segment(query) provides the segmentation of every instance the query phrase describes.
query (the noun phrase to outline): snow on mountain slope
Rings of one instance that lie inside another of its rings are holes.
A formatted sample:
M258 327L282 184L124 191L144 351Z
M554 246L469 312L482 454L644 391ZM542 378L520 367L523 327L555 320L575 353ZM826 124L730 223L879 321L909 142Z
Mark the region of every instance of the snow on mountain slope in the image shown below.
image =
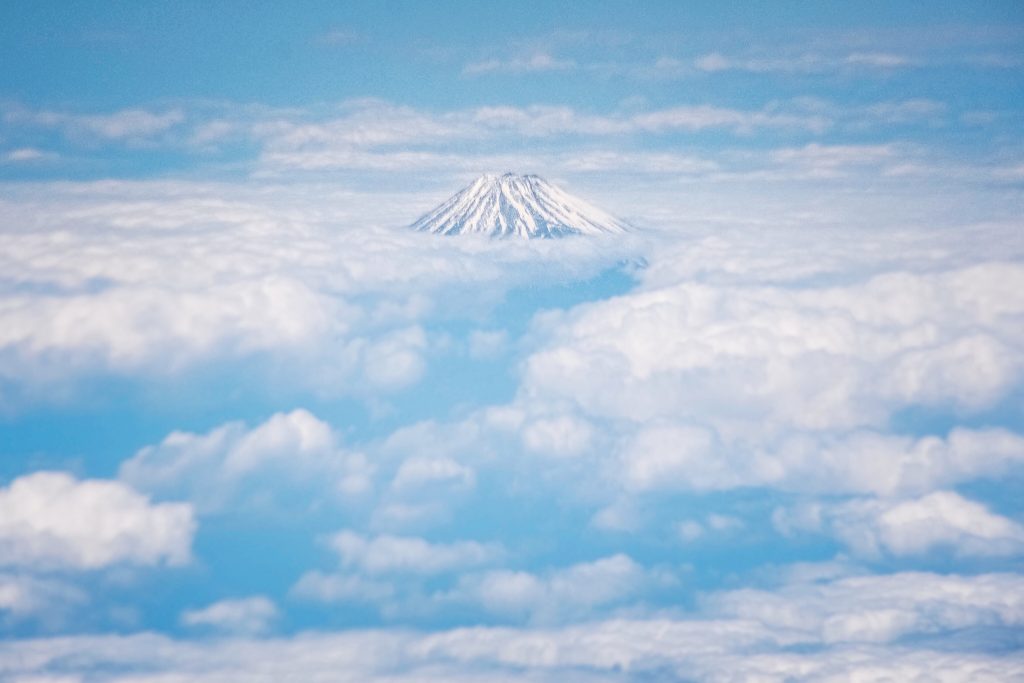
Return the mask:
M411 226L414 230L444 235L477 234L495 237L516 236L524 238L557 237L574 234L592 235L622 233L629 229L625 223L552 185L536 175L520 175L508 173L501 176L483 175L444 203L422 217Z

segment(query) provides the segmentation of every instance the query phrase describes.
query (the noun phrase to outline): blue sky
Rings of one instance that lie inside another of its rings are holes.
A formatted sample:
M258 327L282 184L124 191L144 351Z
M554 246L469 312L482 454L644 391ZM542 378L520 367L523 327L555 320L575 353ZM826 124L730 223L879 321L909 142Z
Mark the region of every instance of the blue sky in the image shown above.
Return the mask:
M0 7L0 584L0 679L16 681L297 680L825 680L907 678L1022 680L1024 488L1024 148L1024 15L1018 3L813 3L391 3L38 3ZM482 173L533 172L636 226L628 236L519 242L414 235L405 226Z

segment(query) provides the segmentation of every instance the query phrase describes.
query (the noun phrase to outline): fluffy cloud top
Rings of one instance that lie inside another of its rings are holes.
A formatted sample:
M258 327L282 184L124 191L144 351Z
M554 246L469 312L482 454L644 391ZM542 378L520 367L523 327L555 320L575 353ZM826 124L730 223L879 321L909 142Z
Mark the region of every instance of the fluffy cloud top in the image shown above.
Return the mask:
M299 409L286 413L276 413L251 430L241 423L227 423L205 434L174 432L157 445L144 448L122 464L119 478L140 489L162 495L189 497L204 512L216 512L231 504L243 504L254 499L294 499L297 487L312 486L329 499L342 500L365 493L371 485L371 467L363 455L342 449L332 428L305 410Z
M151 503L147 498L120 482L100 480L77 480L69 474L58 472L38 472L18 478L0 491L0 562L6 565L39 568L95 569L119 563L146 565L179 565L188 562L191 556L191 545L196 526L191 506L184 503Z
M950 491L937 491L917 499L905 500L856 500L831 506L813 503L791 510L777 510L774 518L777 526L786 533L799 528L830 531L856 554L868 557L921 555L937 549L943 549L962 556L1015 555L1024 551L1024 526L1010 519L990 512L985 506Z
M775 426L809 429L848 428L880 424L898 407L922 404L976 410L992 405L1018 383L1024 364L1019 319L1024 312L1024 269L1015 264L994 263L940 273L880 275L860 284L828 288L714 287L688 281L581 307L556 328L550 345L527 360L524 390L527 396L566 397L594 414L643 421L660 417L712 419L723 429L736 430L756 421L762 434Z

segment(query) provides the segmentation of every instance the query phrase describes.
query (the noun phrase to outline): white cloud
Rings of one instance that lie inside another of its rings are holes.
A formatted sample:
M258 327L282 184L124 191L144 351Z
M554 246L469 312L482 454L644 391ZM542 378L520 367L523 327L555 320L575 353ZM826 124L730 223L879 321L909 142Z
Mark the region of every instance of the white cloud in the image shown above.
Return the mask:
M1001 429L975 430L956 428L945 438L931 436L916 438L863 430L840 435L794 432L778 441L738 439L733 443L722 442L704 428L668 423L641 427L625 442L612 476L621 477L624 488L635 491L720 490L749 486L771 486L786 490L819 493L873 493L885 496L920 494L940 487L981 478L993 478L1024 463L1024 437Z
M506 60L494 59L470 63L465 66L463 70L464 75L474 76L497 72L512 73L529 73L572 70L577 66L573 60L557 58L546 52L536 52L524 57L517 57Z
M586 421L570 415L560 415L551 417L538 417L530 420L522 428L522 442L529 451L561 457L574 457L584 454L591 445L594 436L592 426Z
M0 159L0 163L27 163L36 162L56 156L50 153L31 147L22 147L5 152Z
M752 419L763 425L788 425L807 429L850 428L881 423L895 410L906 405L952 405L967 412L991 406L1019 382L1024 363L1024 343L1016 320L1024 309L1024 269L1010 263L991 263L939 273L915 274L901 272L879 275L856 285L811 288L715 286L691 282L653 288L582 307L565 316L552 330L550 343L527 359L523 395L575 401L590 414L644 421L660 417L714 419L720 429Z
M247 598L223 600L216 602L203 608L183 611L180 619L182 624L191 627L206 627L235 634L258 635L267 632L279 615L277 608L271 600L261 595Z
M656 174L672 181L679 172L722 180L731 176L713 171L717 166L735 174L749 173L753 164L762 177L778 179L778 173L764 166L762 147L744 152L720 149L713 158L666 149L637 149L631 138L725 131L744 138L755 133L820 136L832 130L855 131L891 129L892 124L933 126L943 124L946 104L921 98L854 105L803 96L742 110L707 101L661 108L629 107L594 113L562 105L492 105L430 112L371 98L351 99L336 104L294 108L202 102L162 112L137 109L98 115L70 114L7 108L6 119L16 126L42 125L65 130L83 154L97 154L96 141L142 148L159 145L201 155L236 154L239 143L258 151L248 162L255 176L291 178L297 169L317 173L336 171L419 173L430 170L448 176L511 169L546 169L546 173ZM773 60L743 60L710 54L697 62L702 68L797 69L813 69L826 63L813 56ZM574 63L539 53L525 58L485 61L471 66L477 74L516 71L571 70ZM904 144L891 167L901 168L912 162L929 169L928 173L951 172L952 159L921 161L936 154ZM663 57L652 67L641 70L658 77L692 73L689 63ZM841 60L834 60L827 68L864 69Z
M500 544L459 541L444 543L431 542L419 537L387 535L368 537L350 530L344 530L326 538L326 543L338 556L339 570L331 573L315 570L305 572L292 587L291 594L300 599L329 603L341 602L374 604L384 614L405 614L421 608L419 595L423 588L423 581L445 575L458 574L494 564L505 556L505 550ZM424 609L436 609L435 604Z
M852 65L888 69L911 66L915 65L916 62L905 56L891 53L873 52L850 53L844 60L844 63Z
M450 458L442 457L412 457L403 461L399 467L392 482L393 489L400 491L410 491L438 485L452 486L459 489L472 488L475 484L475 475L474 470Z
M16 479L0 493L0 564L36 568L96 569L120 563L144 565L179 565L190 561L192 538L196 527L190 505L181 503L153 504L145 497L120 482L101 480L77 480L68 474L59 472L38 472Z
M946 103L918 98L853 105L805 95L746 109L726 107L714 102L696 102L656 109L640 105L591 113L561 104L491 105L441 111L421 110L372 98L353 99L330 105L283 108L202 101L162 112L137 109L91 115L33 111L9 106L2 112L18 134L23 126L41 126L63 130L81 155L103 154L112 143L143 150L157 145L207 157L223 153L235 164L240 144L256 151L246 162L255 177L293 179L294 172L363 171L386 177L434 171L448 177L509 169L546 169L546 173L657 174L674 181L678 172L721 180L750 172L753 164L762 178L780 179L777 172L764 166L763 148L716 150L714 157L648 145L637 148L632 139L684 133L695 135L724 131L745 138L753 134L819 137L830 131L891 131L892 125L932 127L945 124ZM795 58L745 60L710 54L697 62L704 68L744 68L752 70L865 69L863 64L804 55ZM901 144L899 161L893 158L893 169L919 166L931 175L953 173L964 166L962 159L937 158L942 152ZM541 53L523 59L482 61L475 66L477 72L571 70L574 63ZM639 72L657 77L694 73L688 62L666 57ZM36 141L30 136L24 136L25 148ZM715 167L729 169L728 173L712 173ZM876 140L888 143L891 137L879 135Z
M803 529L832 533L856 555L875 559L884 555L901 557L926 554L938 549L950 551L959 556L1017 555L1024 552L1024 526L1005 517L992 513L983 505L966 499L951 491L935 491L917 499L903 500L883 500L873 499L855 500L830 506L817 503L806 504L793 510L778 509L773 517L778 528L786 533Z
M277 348L299 347L335 325L330 304L300 282L284 277L268 277L211 287L202 293L152 285L114 287L104 291L57 297L26 295L6 296L0 305L0 313L5 323L0 339L0 347L25 359L24 364L45 375L49 369L37 365L45 358L69 358L72 372L93 367L116 371L176 371L205 356L215 356L228 350L241 355ZM18 368L6 367L3 374L14 374Z
M365 376L374 386L390 389L405 387L417 381L425 372L425 362L421 354L427 343L426 336L422 329L415 327L395 332L368 347L365 352Z
M68 119L70 127L79 127L98 136L109 139L142 138L163 132L185 120L184 113L177 109L159 113L155 113L139 109L127 109L110 115L77 117Z
M369 538L345 529L331 537L327 543L338 555L342 568L352 569L371 574L402 573L428 575L463 570L493 563L503 555L502 546L471 541L458 541L450 543L431 543L421 538L386 535Z
M776 591L752 590L727 591L707 597L698 615L596 620L562 626L510 628L468 627L425 633L403 629L354 630L304 633L288 638L233 639L220 641L175 640L158 634L79 636L22 641L13 639L0 644L0 676L11 679L30 676L77 675L94 680L123 680L125 670L141 683L169 680L233 683L261 677L277 680L298 676L305 680L382 681L503 681L507 680L564 681L569 671L573 680L602 681L638 679L731 681L742 680L937 680L1006 681L1024 676L1024 667L1015 651L964 652L963 639L970 628L983 627L992 638L1011 637L1024 623L1021 578L1001 573L968 577L915 573L876 577L852 577L831 581L786 584Z
M310 203L309 188L242 187L195 183L138 183L110 181L62 186L19 186L0 207L0 225L6 247L0 261L4 275L0 297L0 406L72 394L81 378L99 375L163 378L226 364L250 363L252 372L271 380L326 394L375 395L403 390L420 379L435 345L420 323L430 316L482 306L471 283L494 282L493 296L523 280L574 277L614 260L606 244L475 244L451 240L440 250L436 242L398 229L352 224L351 196L342 192ZM359 201L393 211L406 223L436 199L428 196L380 204L380 196Z
M350 574L332 574L314 570L304 573L291 589L290 594L296 598L327 603L345 602L366 603L378 603L392 598L396 591L395 586L389 581L378 580Z
M42 110L36 111L23 107L7 106L3 116L10 123L57 129L67 136L111 141L116 140L139 142L155 137L183 123L186 119L184 111L179 108L156 112L140 108L125 109L106 114L83 114Z
M250 429L240 422L227 423L204 434L173 432L157 445L144 447L120 466L119 477L136 488L166 497L188 497L202 513L220 512L237 506L278 504L283 505L310 505L319 497L338 503L360 498L371 489L373 469L363 454L343 449L331 427L307 411L298 408L290 412L274 414L264 422Z
M0 614L19 619L34 616L47 617L87 602L88 598L85 592L60 580L23 574L0 573Z
M702 522L695 519L689 519L679 522L676 526L680 539L685 542L693 542L711 533L720 535L730 533L740 529L744 526L744 522L735 516L712 513Z
M307 572L292 587L291 594L297 598L322 602L373 603L384 615L439 614L448 608L472 608L506 619L548 622L570 620L627 602L652 589L670 584L674 580L667 571L646 569L622 553L544 572L503 569L484 569L503 559L507 553L500 545L461 541L450 543L431 543L419 538L389 536L367 537L346 530L331 538L329 543L339 555L341 571L330 573L316 570ZM425 581L450 574L454 583L447 587L431 587Z
M810 52L792 55L745 57L726 56L718 52L711 52L694 59L694 67L702 72L712 73L730 71L745 71L753 73L789 73L812 74L834 72L851 68L888 70L918 65L918 61L902 55L878 52L859 52L841 56Z
M853 167L871 166L876 167L892 160L897 155L893 145L822 145L815 142L800 148L785 148L774 150L769 157L781 165L799 168L814 177L833 177L838 174L848 172Z
M941 487L985 477L996 477L1024 462L1024 437L1001 429L975 430L956 428L945 438L930 436L917 438L866 431L860 431L824 440L803 436L794 436L783 442L777 450L778 466L785 468L796 490L827 492L872 493L887 496L925 493Z
M654 585L669 580L667 576L646 569L624 554L617 554L589 562L585 562L553 570L543 574L502 569L464 577L452 597L477 603L490 612L511 617L529 617L535 620L544 621L577 617L594 609L618 603L631 598Z
M676 130L698 131L706 129L722 128L745 134L757 129L770 128L791 128L820 132L828 128L829 122L823 118L804 114L764 111L743 111L706 105L676 107L648 113L635 115L631 120L631 128L653 132L660 132Z
M626 488L639 491L677 487L682 480L695 488L721 487L725 488L737 485L744 473L731 473L729 463L723 458L716 456L714 436L705 429L681 426L652 426L642 430L631 442L621 457L621 470L624 475Z
M877 120L892 124L905 123L920 121L937 122L948 108L943 102L921 98L900 101L881 102L865 107L864 112Z
M957 630L980 625L999 625L1012 628L1024 622L1024 595L1018 592L1023 577L1009 574L993 574L970 577L908 572L889 575L848 577L825 583L793 583L775 592L747 589L717 593L706 598L707 609L714 615L761 621L767 626L804 632L805 637L824 643L857 642L891 642L910 634L923 634Z

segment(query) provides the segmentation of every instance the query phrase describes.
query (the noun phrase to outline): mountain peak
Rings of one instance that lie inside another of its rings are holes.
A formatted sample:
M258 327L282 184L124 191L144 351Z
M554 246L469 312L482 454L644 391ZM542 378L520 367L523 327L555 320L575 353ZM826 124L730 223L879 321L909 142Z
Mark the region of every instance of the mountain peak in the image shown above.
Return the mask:
M480 234L495 237L547 238L578 234L613 234L625 232L629 229L625 223L554 186L538 176L533 174L523 175L508 172L502 175L484 174L439 206L419 219L411 226L414 230L446 235L467 234Z

